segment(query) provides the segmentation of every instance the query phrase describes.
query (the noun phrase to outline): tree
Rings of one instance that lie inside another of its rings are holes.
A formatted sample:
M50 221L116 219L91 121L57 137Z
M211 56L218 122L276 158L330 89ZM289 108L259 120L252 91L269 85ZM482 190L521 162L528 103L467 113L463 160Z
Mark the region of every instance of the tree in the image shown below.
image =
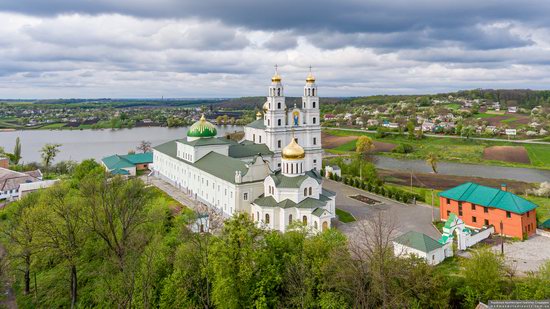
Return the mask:
M60 151L61 144L46 144L42 147L41 151L41 155L46 170L49 170L51 164L55 158L56 156Z
M77 267L81 248L85 239L83 231L84 226L81 221L82 217L82 208L77 197L73 193L67 183L60 183L52 187L41 193L41 201L39 206L34 210L37 232L37 245L41 248L48 250L54 255L58 255L61 259L66 261L69 267L71 304L71 308L75 308L77 303L78 287Z
M142 140L136 149L144 153L149 152L150 152L152 148L151 146L151 142L143 140Z
M16 140L13 153L12 160L13 164L18 165L22 157L21 154L21 147L20 138L18 137L17 136Z
M434 173L437 173L437 165L439 158L435 153L431 152L430 152L427 157L426 161L427 163L432 169Z
M366 159L375 147L373 141L370 137L366 136L360 136L357 141L356 144L356 153L359 154L362 159Z
M410 120L407 124L408 138L411 140L413 140L415 136L415 127L413 122L411 121Z

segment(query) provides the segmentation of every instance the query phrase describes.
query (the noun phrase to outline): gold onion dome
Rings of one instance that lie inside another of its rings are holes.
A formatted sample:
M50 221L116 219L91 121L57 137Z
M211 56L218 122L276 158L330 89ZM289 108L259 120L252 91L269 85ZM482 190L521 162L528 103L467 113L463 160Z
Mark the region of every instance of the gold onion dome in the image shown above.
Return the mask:
M315 78L312 74L311 71L306 78L306 82L309 83L313 83L315 82Z
M268 102L267 101L263 104L263 107L262 107L265 114L268 110Z
M259 110L256 114L256 116L260 117L261 115L262 117L262 114Z
M277 73L276 72L274 76L273 74L272 81L273 82L281 82L282 79L281 76Z
M206 120L203 113L200 119L200 120L194 123L190 128L187 133L188 138L189 137L195 137L199 138L208 137L215 137L217 134L217 130L215 126L211 123Z
M305 152L303 148L297 143L296 142L294 138L292 138L292 140L287 146L283 148L282 153L282 157L283 159L292 160L296 160L305 158Z

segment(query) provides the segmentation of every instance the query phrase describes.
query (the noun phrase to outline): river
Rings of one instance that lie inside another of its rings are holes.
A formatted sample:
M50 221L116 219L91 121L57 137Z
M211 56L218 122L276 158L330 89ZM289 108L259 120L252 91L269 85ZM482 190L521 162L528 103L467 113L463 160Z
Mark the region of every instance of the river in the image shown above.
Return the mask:
M56 163L62 160L72 160L79 161L90 158L98 160L106 156L114 154L126 154L130 150L135 150L142 139L151 142L153 146L172 140L184 138L188 129L187 127L178 128L156 127L138 127L140 128L110 130L112 129L94 130L28 130L4 132L0 132L0 147L3 147L7 152L11 152L14 148L16 136L20 138L22 147L22 162L36 162L41 161L40 150L46 143L54 143L61 144L60 151L55 160ZM222 136L226 133L230 133L236 131L242 131L242 127L238 126L218 126L218 134Z
M99 159L112 154L124 154L131 150L135 150L142 139L151 142L153 146L172 140L185 137L188 128L142 127L138 128L113 130L108 129L100 130L31 130L4 132L0 132L0 147L4 147L7 152L12 151L14 146L16 137L21 137L23 163L27 162L40 161L40 150L45 143L55 143L62 144L60 151L55 161L68 160L80 161L89 158ZM550 170L545 170L526 168L503 167L487 165L454 163L448 162L438 162L438 173L445 175L471 176L500 179L508 179L529 182L535 182L550 181ZM417 173L429 173L432 169L422 160L401 160L377 155L376 166L383 169L408 171L412 170ZM219 135L243 130L241 126L221 126L217 128Z

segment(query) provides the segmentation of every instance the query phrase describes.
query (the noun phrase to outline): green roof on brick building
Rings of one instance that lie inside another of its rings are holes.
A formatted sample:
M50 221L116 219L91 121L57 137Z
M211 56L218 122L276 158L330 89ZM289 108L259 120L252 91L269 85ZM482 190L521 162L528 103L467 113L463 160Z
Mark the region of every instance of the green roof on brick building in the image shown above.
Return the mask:
M454 200L472 203L478 205L487 207L500 209L518 214L522 214L534 209L537 208L537 205L525 199L510 192L469 182L468 182L451 189L441 192L437 195Z
M439 248L443 247L443 244L442 244L425 234L414 231L410 231L394 239L394 241L402 245L427 253L431 252Z
M153 152L147 152L145 153L134 154L120 155L114 155L102 158L101 160L107 168L110 171L118 169L131 168L138 164L148 164L153 162Z

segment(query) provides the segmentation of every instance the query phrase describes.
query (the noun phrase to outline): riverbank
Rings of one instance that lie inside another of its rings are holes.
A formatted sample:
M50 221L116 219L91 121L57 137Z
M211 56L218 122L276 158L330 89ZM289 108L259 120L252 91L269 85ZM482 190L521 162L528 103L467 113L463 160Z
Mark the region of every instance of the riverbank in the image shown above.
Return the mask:
M550 170L550 143L539 142L535 143L523 143L519 145L515 143L507 141L468 139L449 138L441 137L426 137L420 140L414 139L410 139L405 135L390 135L383 137L377 137L374 133L355 131L328 129L323 129L324 134L342 138L342 143L338 145L333 142L330 149L325 149L326 152L337 154L348 153L355 150L355 144L358 137L364 135L371 137L376 142L384 143L389 146L393 145L406 144L411 145L414 150L410 153L402 154L389 151L384 151L377 154L397 159L412 160L424 160L431 153L438 154L440 162L452 162L472 164L479 164L497 166L532 168ZM495 146L512 146L524 148L528 156L529 164L524 163L490 160L484 158L486 148Z

